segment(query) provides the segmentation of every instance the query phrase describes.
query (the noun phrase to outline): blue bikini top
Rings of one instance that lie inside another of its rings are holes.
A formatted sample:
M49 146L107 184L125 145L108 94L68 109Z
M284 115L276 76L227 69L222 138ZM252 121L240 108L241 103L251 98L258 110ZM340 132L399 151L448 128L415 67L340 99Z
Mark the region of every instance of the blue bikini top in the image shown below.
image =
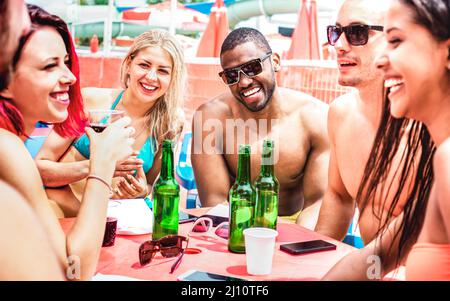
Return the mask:
M153 143L153 139L149 136L142 147L137 158L143 160L143 169L146 174L149 171L153 164L154 158ZM85 158L90 159L90 151L89 149L90 143L89 139L85 133L74 143L74 146ZM115 109L115 108L122 97L124 90L118 95L110 109Z

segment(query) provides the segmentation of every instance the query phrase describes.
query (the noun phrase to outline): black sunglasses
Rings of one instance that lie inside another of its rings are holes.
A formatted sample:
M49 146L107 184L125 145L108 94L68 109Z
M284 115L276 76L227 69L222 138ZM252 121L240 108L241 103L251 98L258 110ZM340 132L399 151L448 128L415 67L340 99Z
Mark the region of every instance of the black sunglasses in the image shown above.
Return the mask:
M367 44L369 36L369 30L383 31L383 26L374 25L354 24L356 25L351 25L343 27L332 25L327 26L327 38L330 45L334 46L343 32L344 32L347 40L351 45L356 46L361 46Z
M173 235L168 235L157 240L147 241L141 244L139 248L139 259L141 266L146 265L150 263L157 252L159 251L163 257L169 258L174 257L181 255L173 265L171 268L171 274L177 268L184 254L184 250L187 248L188 242L188 238L183 236ZM183 242L186 242L186 244L183 248Z
M239 82L240 78L240 72L243 72L247 77L252 78L259 74L263 71L263 67L262 63L273 54L270 52L260 58L252 60L234 68L226 69L220 72L219 75L221 77L225 84L229 85L233 85Z

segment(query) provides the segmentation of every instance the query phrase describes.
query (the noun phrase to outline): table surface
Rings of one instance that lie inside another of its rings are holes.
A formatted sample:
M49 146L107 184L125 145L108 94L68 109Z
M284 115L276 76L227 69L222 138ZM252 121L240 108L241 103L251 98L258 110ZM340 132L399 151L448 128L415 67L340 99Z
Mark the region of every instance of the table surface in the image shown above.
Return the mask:
M253 280L319 280L336 262L355 248L344 243L332 239L294 224L280 221L277 226L278 235L274 255L271 275L258 276L248 275L246 268L246 259L245 254L236 254L228 251L227 242L218 238L207 236L189 237L189 246L178 268L170 275L170 269L176 258L164 258L158 252L149 265L140 266L138 255L138 250L141 243L151 239L151 234L141 235L117 235L114 246L102 248L97 269L98 273L110 275L119 275L148 280L177 280L178 276L192 269ZM336 250L300 255L291 255L280 250L280 244L301 241L314 240L321 239L331 242L337 246ZM193 223L187 223L179 225L179 234L186 236L191 229ZM60 220L64 230L68 231L74 222L74 218L65 218ZM209 208L200 208L202 209L182 210L198 216L205 213Z

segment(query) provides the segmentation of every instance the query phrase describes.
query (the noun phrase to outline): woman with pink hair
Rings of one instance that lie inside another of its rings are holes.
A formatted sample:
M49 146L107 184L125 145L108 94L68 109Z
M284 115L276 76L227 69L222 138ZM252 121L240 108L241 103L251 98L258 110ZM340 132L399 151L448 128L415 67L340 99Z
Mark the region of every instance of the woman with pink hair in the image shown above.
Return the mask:
M78 61L67 26L59 17L50 14L36 6L29 5L28 9L31 22L31 30L21 39L18 50L13 60L13 69L14 73L8 86L0 92L0 179L15 187L29 203L43 225L59 263L63 269L74 263L69 268L82 279L89 279L95 273L105 228L107 205L110 193L110 185L116 162L130 156L132 149L134 128L129 127L130 119L125 117L113 123L101 135L86 127L86 132L91 142L91 157L88 180L79 214L71 230L66 235L62 229L43 188L43 184L36 166L23 143L30 135L38 121L54 124L55 131L64 137L79 136L85 129L85 119L78 78Z

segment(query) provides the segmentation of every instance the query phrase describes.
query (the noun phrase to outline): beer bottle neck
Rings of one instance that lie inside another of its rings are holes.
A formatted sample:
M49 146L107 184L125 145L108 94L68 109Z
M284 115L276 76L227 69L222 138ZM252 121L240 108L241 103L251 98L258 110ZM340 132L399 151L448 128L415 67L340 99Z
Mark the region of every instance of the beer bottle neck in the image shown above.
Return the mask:
M273 148L265 147L264 146L262 158L260 175L266 177L268 177L273 176L274 172L273 157Z
M273 176L274 172L274 168L273 164L268 164L270 165L261 165L261 173L260 171L261 176L268 177Z
M161 178L165 180L169 180L174 178L174 167L173 152L171 148L172 147L164 147L163 150L162 158L161 175L160 173Z
M241 153L240 155L239 153L238 167L237 178L237 182L242 183L246 182L250 182L250 154L248 153Z

